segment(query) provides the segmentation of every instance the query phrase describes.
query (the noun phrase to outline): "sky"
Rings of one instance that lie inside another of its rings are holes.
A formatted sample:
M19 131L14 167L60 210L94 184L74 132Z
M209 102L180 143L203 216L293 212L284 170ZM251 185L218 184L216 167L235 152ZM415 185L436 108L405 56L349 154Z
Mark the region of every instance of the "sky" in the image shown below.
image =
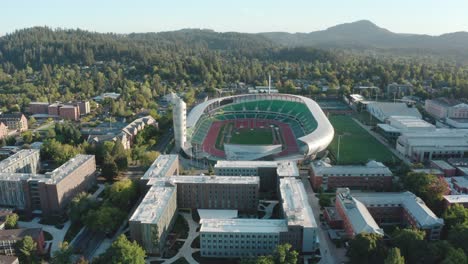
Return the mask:
M300 0L185 0L29 0L3 0L0 6L0 36L19 29L36 26L48 26L54 28L79 28L92 31L124 33L139 32L155 32L175 30L186 28L204 28L222 32L231 31L252 33L277 31L294 32L308 32L325 29L338 24L365 19L396 33L413 33L435 35L459 31L468 31L468 0Z

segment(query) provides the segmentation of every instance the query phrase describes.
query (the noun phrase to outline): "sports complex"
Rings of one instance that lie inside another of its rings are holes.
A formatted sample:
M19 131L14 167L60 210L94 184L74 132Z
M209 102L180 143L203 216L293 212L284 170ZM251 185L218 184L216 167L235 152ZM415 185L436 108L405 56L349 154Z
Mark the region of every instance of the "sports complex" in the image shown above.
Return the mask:
M194 107L187 116L186 125L186 139L183 149L186 154L194 158L206 158L210 160L280 160L284 159L293 160L301 160L310 156L315 157L317 153L326 149L334 137L334 129L318 104L311 99L301 96L285 94L249 94L243 95L231 96L209 100Z

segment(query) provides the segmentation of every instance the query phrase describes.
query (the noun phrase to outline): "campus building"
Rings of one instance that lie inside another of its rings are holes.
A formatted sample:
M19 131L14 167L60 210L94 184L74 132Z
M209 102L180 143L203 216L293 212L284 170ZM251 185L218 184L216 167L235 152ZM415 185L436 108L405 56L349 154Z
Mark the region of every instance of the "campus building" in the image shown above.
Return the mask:
M8 127L4 124L6 123L0 122L0 139L6 138L8 135Z
M334 189L342 187L348 187L352 189L373 190L390 190L392 186L393 175L389 168L384 165L382 162L370 161L365 166L355 165L331 165L323 161L318 161L311 164L309 169L310 181L314 189L322 188L325 190Z
M445 195L443 196L445 208L457 204L459 204L465 207L466 208L468 208L468 194L457 194L453 195Z
M17 251L17 245L16 247L17 242L21 241L24 237L29 236L33 239L37 246L37 251L40 255L46 253L45 247L46 245L43 232L41 228L30 228L28 229L18 229L0 230L0 255L12 256L17 254L16 249Z
M410 116L415 117L422 120L422 116L418 110L418 109L412 106L405 103L381 102L367 102L367 111L378 120L381 122L385 122L389 118L393 116Z
M45 214L51 214L61 212L71 199L75 195L80 192L86 190L94 184L96 167L94 155L77 155L61 166L51 172L43 174L37 174L39 167L39 150L32 149L30 150L23 150L0 162L0 206L14 207L27 212L38 210Z
M220 160L214 165L215 174L222 176L259 176L261 189L262 191L271 190L275 190L278 185L278 179L282 177L299 177L299 170L295 161L234 161Z
M435 99L425 101L425 110L434 117L438 119L443 119L447 118L452 119L468 119L468 105L463 103L456 99L442 98L437 98Z
M170 154L166 155L159 155L158 157L151 165L140 179L143 184L148 185L152 185L156 181L164 181L168 177L179 174L179 160L178 155Z
M349 188L337 188L335 205L337 211L343 220L343 227L348 237L352 238L356 235L362 233L372 233L384 235L384 230L378 225L406 225L426 231L426 238L430 240L435 240L439 239L442 228L444 224L444 220L436 216L425 204L421 199L410 192L396 193L354 193L351 195Z
M468 129L449 129L441 128L433 131L419 132L405 132L399 137L396 143L396 150L413 161L416 162L422 162L427 160L455 158L462 158L467 151L468 153Z
M8 114L2 113L4 114L0 114L0 122L5 124L11 132L11 130L12 130L20 132L23 132L28 130L28 123L26 117L21 113L12 113Z

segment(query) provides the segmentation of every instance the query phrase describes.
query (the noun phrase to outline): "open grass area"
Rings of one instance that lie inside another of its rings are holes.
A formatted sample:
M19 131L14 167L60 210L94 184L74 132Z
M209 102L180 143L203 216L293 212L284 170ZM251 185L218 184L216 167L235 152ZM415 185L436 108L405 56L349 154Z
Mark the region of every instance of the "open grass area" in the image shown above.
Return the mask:
M395 162L398 160L389 149L377 140L358 124L350 116L342 115L334 115L329 118L335 130L335 136L329 148L336 161L338 154L338 138L341 134L340 149L338 164L362 164L372 159L382 162Z
M259 145L268 145L273 143L273 137L272 132L270 128L263 129L257 128L259 129L240 129L232 133L230 143L233 144Z

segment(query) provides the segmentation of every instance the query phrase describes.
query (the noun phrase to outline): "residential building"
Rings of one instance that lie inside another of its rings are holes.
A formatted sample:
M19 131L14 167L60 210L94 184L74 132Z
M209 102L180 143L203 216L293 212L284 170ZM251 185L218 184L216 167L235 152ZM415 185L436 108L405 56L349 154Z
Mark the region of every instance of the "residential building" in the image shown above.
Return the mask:
M462 158L468 150L468 129L447 129L443 128L425 132L405 132L399 137L396 143L396 150L413 161L416 162L422 162L427 160L455 158Z
M139 243L145 250L148 254L158 254L162 255L163 250L166 243L167 236L172 228L177 210L177 188L168 184L161 186L153 185L149 190L129 220L130 233L131 237Z
M39 166L39 150L34 150L23 150L0 162L0 205L14 207L17 209L30 213L34 210L39 210L46 214L53 214L61 212L71 199L78 193L86 190L94 184L96 167L94 155L78 155L53 171L42 174L37 174Z
M323 161L319 161L311 164L309 169L310 181L314 189L322 188L325 190L334 189L342 187L348 187L352 189L373 190L390 190L392 186L393 175L389 168L384 165L382 162L370 161L365 166L353 165L331 165Z
M123 147L126 149L130 149L130 148L133 144L134 140L138 133L142 131L145 127L152 125L153 126L158 127L158 123L156 121L152 116L148 115L137 119L133 121L127 125L122 129L122 132L126 134L128 144Z
M29 105L29 113L34 114L48 114L49 110L48 112L49 103L45 102L31 102Z
M170 154L160 155L158 157L151 165L140 179L145 185L152 185L158 181L166 181L168 177L180 174L179 173L179 160L178 155Z
M258 196L260 179L256 176L174 176L167 179L177 186L177 193L179 194L177 198L179 208L204 209L236 209L243 212L257 212L258 206Z
M78 106L80 115L86 115L90 113L91 112L90 103L89 101L79 101L75 103Z
M201 256L206 257L228 258L239 257L250 257L271 254L282 241L281 237L288 232L287 222L283 219L268 220L262 219L201 219L200 238L200 246Z
M260 176L260 185L261 191L267 191L276 190L278 185L278 179L281 177L299 177L299 170L295 161L234 161L220 160L214 165L215 174L222 176Z
M468 208L468 194L460 194L456 195L443 195L445 208L457 204L459 204L465 207L466 208Z
M59 108L59 116L64 119L68 120L72 120L77 121L79 118L80 114L79 107L74 105L61 105Z
M451 195L452 194L468 194L468 177L466 176L459 176L455 177L452 177L444 178L447 183L449 187Z
M452 177L456 175L456 168L451 165L445 161L443 160L431 160L431 167L434 168L438 169L442 171L445 177Z
M41 228L30 228L28 229L18 229L0 230L0 255L4 255L11 256L17 254L16 249L16 242L21 241L24 237L28 236L32 237L32 238L37 245L37 250L40 255L46 253L45 247L46 245L43 232Z
M0 114L0 122L5 124L8 128L10 130L18 131L19 132L23 132L28 130L28 123L26 117L21 113L13 113L7 114L3 113L5 114Z
M377 223L382 224L389 224L406 225L426 231L426 238L429 240L435 240L439 239L442 228L444 224L444 220L436 216L425 204L421 199L410 192L396 193L354 193L351 195L349 188L338 188L336 194L336 200L335 205L338 212L342 218L345 231L347 235L351 238L360 233L375 233L381 235L385 233Z
M441 98L429 100L425 100L425 110L434 117L438 119L443 119L447 118L455 120L458 119L468 119L468 104L463 103L457 99Z
M381 122L385 122L389 118L393 116L412 116L422 120L422 116L418 110L418 109L412 106L405 103L380 102L379 102L367 102L367 111L378 120Z
M410 84L403 84L391 83L393 84L388 84L385 90L387 96L392 97L400 98L406 95L410 95L411 94L413 90L413 86Z
M2 139L8 137L8 127L4 124L6 123L0 122L0 139Z

